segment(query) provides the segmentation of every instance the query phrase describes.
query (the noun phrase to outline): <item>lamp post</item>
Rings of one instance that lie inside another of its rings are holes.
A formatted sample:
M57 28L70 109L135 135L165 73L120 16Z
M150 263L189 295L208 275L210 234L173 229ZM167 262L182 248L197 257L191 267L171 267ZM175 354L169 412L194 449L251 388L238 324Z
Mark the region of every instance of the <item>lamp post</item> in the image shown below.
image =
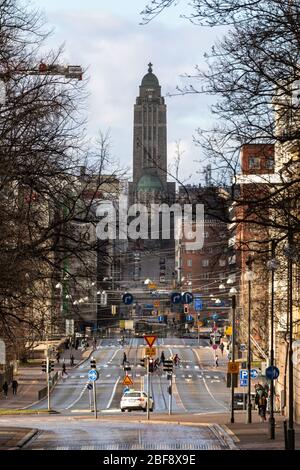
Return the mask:
M253 279L252 262L251 256L247 258L246 264L247 268L245 274L245 279L248 283L248 356L247 361L248 379L247 402L247 424L252 423L252 416L251 393L251 283Z
M295 450L295 441L294 418L293 389L294 389L293 378L293 351L292 347L293 339L293 278L292 280L293 272L293 256L296 254L293 248L293 233L291 229L289 229L288 234L288 246L286 250L286 255L288 259L288 312L289 334L288 368L289 381L289 385L288 389L289 391L288 414L287 444L287 450Z
M235 287L232 287L229 292L230 297L231 295L232 309L232 359L231 357L232 362L235 362L235 354L236 332L236 315L235 317L236 311L236 295L237 291ZM234 374L231 374L231 423L234 423L234 384L235 386L234 379Z
M278 266L277 260L275 258L275 242L276 241L272 240L271 245L271 260L269 260L267 264L267 268L271 273L271 294L270 329L270 366L273 367L274 365L274 281L275 271ZM270 390L270 408L269 429L269 433L270 439L275 439L275 429L274 406L274 381L275 380L271 379Z

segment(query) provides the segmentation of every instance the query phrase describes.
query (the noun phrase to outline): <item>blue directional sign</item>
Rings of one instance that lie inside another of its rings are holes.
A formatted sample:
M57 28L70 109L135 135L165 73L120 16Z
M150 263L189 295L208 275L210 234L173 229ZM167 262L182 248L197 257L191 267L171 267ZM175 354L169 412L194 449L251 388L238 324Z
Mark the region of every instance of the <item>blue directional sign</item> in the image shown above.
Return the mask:
M195 297L194 300L194 307L195 311L201 311L203 308L203 302L201 298L202 297Z
M97 370L93 369L91 369L88 373L88 379L93 382L97 380L99 378L99 374Z
M212 316L213 319L216 320L218 319L219 315L216 313L215 312Z
M164 320L164 316L160 315L159 317L158 315L158 320L159 322L163 322Z
M193 321L193 316L191 315L187 315L186 317L186 321Z
M186 292L182 294L182 303L184 304L188 304L192 303L194 298L192 293L190 292Z
M171 294L171 300L172 304L179 304L181 301L181 294L177 292Z
M132 294L128 293L126 293L122 296L122 300L125 305L129 305L132 304L134 299Z
M278 378L280 373L278 368L274 366L268 366L270 367L266 368L266 372L265 373L267 378L271 380L274 380Z

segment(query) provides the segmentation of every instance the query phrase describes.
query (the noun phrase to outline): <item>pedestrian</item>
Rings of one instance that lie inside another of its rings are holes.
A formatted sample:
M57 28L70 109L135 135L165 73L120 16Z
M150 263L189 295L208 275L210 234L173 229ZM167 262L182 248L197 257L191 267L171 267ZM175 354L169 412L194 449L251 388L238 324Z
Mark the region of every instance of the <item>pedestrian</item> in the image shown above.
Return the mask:
M127 362L127 356L125 352L123 354L123 358L122 365L124 366Z
M68 375L67 371L66 370L66 366L64 362L62 365L62 377L64 375Z
M258 383L255 387L256 390L255 403L258 407L258 413L261 418L262 422L266 421L266 417L267 399L267 394L265 389L262 385Z
M215 366L217 369L218 365L218 355L215 355Z
M175 366L179 365L179 361L180 361L178 354L175 354L173 358L173 362Z
M2 387L5 398L7 399L8 395L8 385L6 380L5 382L4 382Z
M56 357L57 362L59 365L60 359L60 354L61 353L57 352Z
M70 357L70 362L71 366L74 366L74 357L72 353Z
M13 380L12 383L12 387L13 395L17 395L18 384L17 380Z
M222 356L223 356L224 348L224 343L221 343L219 347L221 351Z
M161 354L160 362L164 365L165 359L165 355L163 350Z

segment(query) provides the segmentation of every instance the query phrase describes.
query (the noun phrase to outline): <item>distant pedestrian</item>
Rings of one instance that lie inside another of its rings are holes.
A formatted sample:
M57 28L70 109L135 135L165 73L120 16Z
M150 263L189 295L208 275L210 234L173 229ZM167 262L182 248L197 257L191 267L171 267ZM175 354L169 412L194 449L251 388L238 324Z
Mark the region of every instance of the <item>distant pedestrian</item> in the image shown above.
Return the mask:
M74 357L72 353L70 357L70 362L71 366L74 366Z
M64 362L62 365L62 376L65 375L69 376L68 375L68 374L66 370L66 365Z
M219 347L221 351L222 357L223 355L224 349L224 345L222 342Z
M218 355L216 355L215 358L215 367L217 368L219 364L218 363Z
M17 380L13 380L12 383L12 387L13 395L17 395L18 384Z
M175 366L178 366L180 361L178 354L175 354L173 358L173 362Z
M162 351L160 359L161 363L164 365L165 360L165 356L164 351Z
M57 362L59 365L60 359L60 354L61 353L57 352L56 357Z
M123 354L123 358L122 365L124 366L127 362L127 356L125 352Z
M5 398L7 398L8 394L8 385L6 381L4 382L2 387Z

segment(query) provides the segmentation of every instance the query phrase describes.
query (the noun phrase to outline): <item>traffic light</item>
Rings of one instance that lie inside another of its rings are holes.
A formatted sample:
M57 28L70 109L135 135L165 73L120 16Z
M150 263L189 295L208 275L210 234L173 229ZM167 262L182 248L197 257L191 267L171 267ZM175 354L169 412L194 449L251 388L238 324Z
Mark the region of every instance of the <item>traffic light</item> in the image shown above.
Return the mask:
M149 372L152 372L150 373L154 372L154 363L153 359L149 359Z
M173 361L171 360L165 360L163 366L163 370L169 372L173 373Z
M42 372L47 372L47 361L45 360L43 361L42 362Z
M145 358L141 358L143 359L140 359L140 365L143 367L145 367Z
M53 371L54 371L54 362L55 361L51 360L49 362L49 373Z
M96 360L92 358L90 361L90 365L91 369L96 369Z

